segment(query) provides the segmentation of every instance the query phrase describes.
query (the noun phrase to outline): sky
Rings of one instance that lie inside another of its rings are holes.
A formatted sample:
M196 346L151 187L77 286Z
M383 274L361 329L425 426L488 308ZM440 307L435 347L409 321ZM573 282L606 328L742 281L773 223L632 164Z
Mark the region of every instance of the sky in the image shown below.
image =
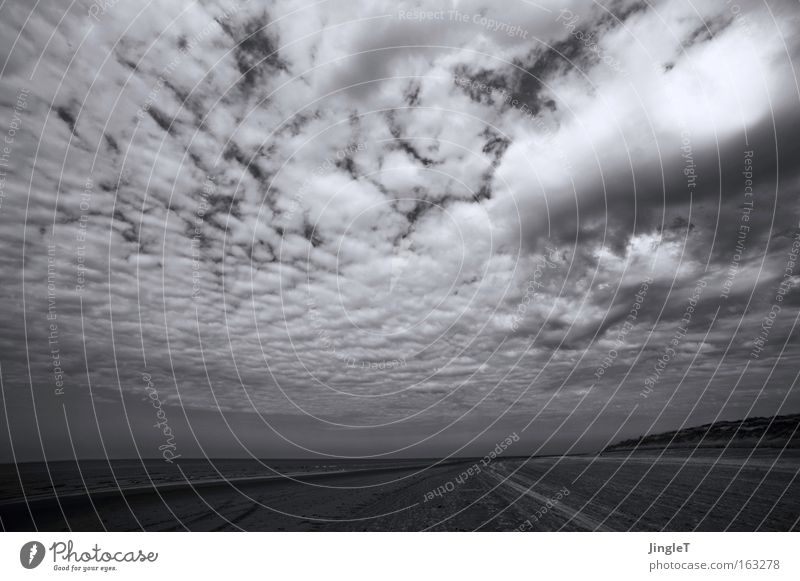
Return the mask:
M0 461L164 455L164 449L184 457L365 457L483 455L512 433L521 437L508 454L586 452L627 437L724 419L798 412L799 214L800 94L795 63L800 49L800 11L794 1L549 2L239 1L62 2L9 0L0 5L0 374Z

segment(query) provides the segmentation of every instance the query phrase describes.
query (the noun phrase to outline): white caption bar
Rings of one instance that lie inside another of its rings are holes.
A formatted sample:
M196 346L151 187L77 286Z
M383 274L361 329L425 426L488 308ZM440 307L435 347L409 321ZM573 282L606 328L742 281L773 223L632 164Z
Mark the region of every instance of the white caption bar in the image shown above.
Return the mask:
M800 579L798 535L790 533L440 533L9 533L0 534L0 576L4 579L110 579L121 580L198 578L235 580L257 578L290 579L362 580L455 579L463 580L593 578L598 575L616 580L669 579Z

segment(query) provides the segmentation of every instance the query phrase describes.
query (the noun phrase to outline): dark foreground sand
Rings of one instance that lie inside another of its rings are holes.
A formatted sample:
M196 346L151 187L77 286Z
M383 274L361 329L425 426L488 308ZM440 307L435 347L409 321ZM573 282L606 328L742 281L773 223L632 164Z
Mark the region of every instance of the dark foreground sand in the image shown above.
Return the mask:
M0 470L4 490L0 500L0 517L4 530L242 530L265 531L318 530L346 531L417 530L603 530L742 531L765 530L800 530L800 450L706 449L607 453L597 456L498 459L485 466L476 458L428 468L430 461L383 462L271 462L268 468L252 461L186 462L179 469L161 464L130 462L82 463L80 472L75 464L25 465L21 474L28 501L22 499L18 472L10 465ZM275 470L295 476L291 479L275 475ZM50 478L59 494L55 499Z

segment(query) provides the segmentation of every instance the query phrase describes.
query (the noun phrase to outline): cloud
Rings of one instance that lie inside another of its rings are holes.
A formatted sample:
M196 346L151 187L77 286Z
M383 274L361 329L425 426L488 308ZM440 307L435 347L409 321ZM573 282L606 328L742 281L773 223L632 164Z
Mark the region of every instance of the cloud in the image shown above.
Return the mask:
M766 375L780 353L780 370L769 381L786 380L793 356L780 350L793 336L797 267L789 268L798 221L795 197L798 112L793 59L797 55L796 6L775 2L776 19L756 3L742 2L739 11L682 2L550 5L520 2L502 9L476 1L430 8L412 3L278 3L268 9L234 0L220 6L202 2L117 3L92 16L88 1L66 8L8 3L3 9L2 54L8 56L0 84L3 120L12 120L21 87L31 89L10 154L2 208L2 321L3 375L8 386L34 385L42 397L52 397L54 348L67 379L66 397L110 397L139 394L144 369L163 387L162 402L190 410L311 418L304 447L325 452L329 431L393 425L380 451L413 447L452 425L474 434L496 420L524 423L544 405L553 414L570 414L576 397L603 403L613 398L612 416L638 403L649 409L667 390L644 401L638 393L681 321L698 279L708 283L661 386L685 385L675 409L689 410L706 382L733 375L749 357L750 373ZM643 308L600 382L592 375L613 346L643 280L652 280ZM749 355L784 279L783 308L759 357ZM777 405L782 395L776 387L761 405ZM725 386L709 388L716 402ZM403 433L404 421L422 427ZM721 372L707 361L726 361Z

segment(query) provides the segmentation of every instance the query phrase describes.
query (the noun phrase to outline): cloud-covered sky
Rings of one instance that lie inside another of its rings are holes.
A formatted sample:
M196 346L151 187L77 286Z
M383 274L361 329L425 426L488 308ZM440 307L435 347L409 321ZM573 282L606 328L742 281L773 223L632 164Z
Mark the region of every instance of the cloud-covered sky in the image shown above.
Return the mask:
M799 411L796 319L800 297L798 174L800 12L795 2L503 2L201 1L31 3L13 0L0 6L0 201L0 297L0 358L5 415L16 452L26 458L71 456L70 438L79 454L154 455L161 428L153 429L157 402L185 454L283 456L480 453L514 431L524 435L521 452L594 449L622 436L721 419ZM5 442L0 455L11 460L13 446Z

